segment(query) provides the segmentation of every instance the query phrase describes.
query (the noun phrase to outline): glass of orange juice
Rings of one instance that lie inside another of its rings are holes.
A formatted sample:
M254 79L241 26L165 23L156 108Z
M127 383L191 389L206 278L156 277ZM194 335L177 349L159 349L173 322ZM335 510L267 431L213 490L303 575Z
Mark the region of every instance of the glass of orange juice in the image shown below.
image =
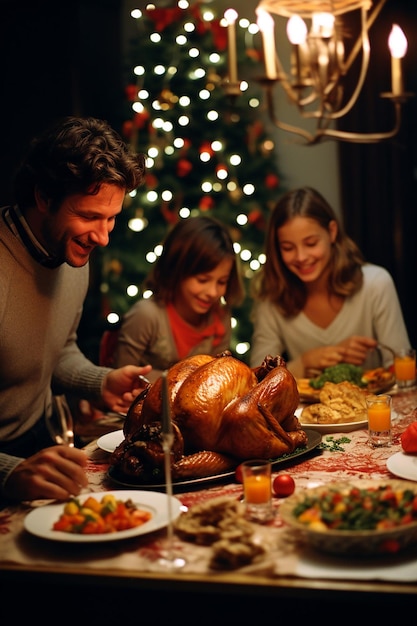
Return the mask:
M244 496L245 516L250 520L262 523L268 521L273 517L272 497L271 464L268 460L255 459L244 461L241 466L242 470L243 490Z
M414 387L416 383L416 350L413 348L407 348L395 352L394 361L394 370L397 384L399 389L402 390Z
M386 394L375 395L366 395L367 414L368 420L369 443L374 447L386 447L391 445L391 419L392 399L390 395Z

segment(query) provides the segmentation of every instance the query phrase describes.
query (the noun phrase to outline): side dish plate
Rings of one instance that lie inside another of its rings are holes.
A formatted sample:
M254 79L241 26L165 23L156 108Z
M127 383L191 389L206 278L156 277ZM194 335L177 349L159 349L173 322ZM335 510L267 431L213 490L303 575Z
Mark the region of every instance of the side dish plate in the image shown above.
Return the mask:
M408 480L417 481L417 455L407 454L401 450L390 457L389 457L386 464L389 471L396 476Z
M130 538L158 530L168 525L168 497L171 497L171 512L172 520L176 519L181 512L181 502L173 496L169 496L163 493L137 490L117 491L99 492L95 495L102 497L107 494L113 495L119 500L126 501L131 499L138 508L152 512L152 519L139 526L126 530L110 533L85 535L53 530L53 525L59 518L63 511L64 503L46 505L35 508L27 514L24 520L24 528L30 533L38 537L55 541L79 543L106 542ZM81 502L89 497L91 492L78 497Z
M97 446L104 451L111 453L115 450L118 445L125 439L123 430L116 430L101 436L97 441Z
M368 427L368 421L364 420L355 422L349 422L334 424L303 424L300 417L300 424L304 430L308 428L322 434L342 433L346 433Z
M309 429L313 430L322 434L343 433L347 433L364 428L368 428L368 421L367 419L354 422L333 423L320 423L322 424L306 423L302 423L302 407L299 407L295 413L299 420L301 425L304 430ZM399 415L394 411L392 411L392 420L396 419Z
M309 384L310 379L304 378L299 378L297 381L297 386L299 393L301 403L314 403L319 402L320 389L314 389ZM388 370L385 370L385 377L378 382L373 383L369 383L367 387L364 387L364 390L370 393L378 394L387 392L394 387L396 382L394 374Z

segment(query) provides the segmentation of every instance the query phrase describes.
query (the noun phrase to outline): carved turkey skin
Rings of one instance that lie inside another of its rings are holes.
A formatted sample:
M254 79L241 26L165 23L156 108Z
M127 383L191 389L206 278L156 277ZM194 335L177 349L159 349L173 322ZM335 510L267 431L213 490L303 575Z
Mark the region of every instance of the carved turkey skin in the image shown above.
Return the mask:
M198 368L185 380L176 396L172 405L172 417L176 422L183 434L186 450L194 451L199 450L214 450L231 454L237 456L228 446L222 446L220 440L225 418L225 409L234 400L238 400L257 386L257 379L253 371L242 362L230 356L222 356Z
M297 447L307 445L307 437L294 413L298 405L298 393L295 379L285 367L281 365L267 374L265 378L243 397L236 398L224 408L218 441L215 449L221 452L233 454L242 460L252 458L276 458L293 451Z

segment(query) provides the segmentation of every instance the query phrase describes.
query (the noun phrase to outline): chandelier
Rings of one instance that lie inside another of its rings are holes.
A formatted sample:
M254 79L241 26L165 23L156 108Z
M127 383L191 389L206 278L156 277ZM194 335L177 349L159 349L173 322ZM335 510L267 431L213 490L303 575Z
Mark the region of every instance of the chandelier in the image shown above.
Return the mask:
M278 128L300 136L306 144L314 144L326 139L360 143L374 143L393 138L400 130L402 106L413 94L404 92L401 62L407 51L407 40L399 25L393 25L388 41L391 58L391 91L379 95L392 103L394 118L392 129L384 132L361 133L338 130L334 127L336 122L350 111L356 103L365 81L370 59L369 30L387 0L379 0L373 8L371 0L261 0L256 10L258 27L262 35L265 76L258 79L265 91L269 117ZM228 29L228 48L229 78L226 84L226 91L234 97L239 93L239 81L237 77L235 22L238 16L234 9L228 9L225 13ZM295 105L302 120L311 120L302 127L286 123L278 117L276 92L278 84L283 88L290 102ZM286 69L281 59L282 51L278 52L275 36L275 21L273 14L287 20L286 30L290 45L291 55ZM353 11L358 12L357 21L360 25L357 40L348 48L344 39L347 29L343 19L346 14ZM344 79L359 54L361 59L356 85L347 92ZM314 127L312 131L304 126Z

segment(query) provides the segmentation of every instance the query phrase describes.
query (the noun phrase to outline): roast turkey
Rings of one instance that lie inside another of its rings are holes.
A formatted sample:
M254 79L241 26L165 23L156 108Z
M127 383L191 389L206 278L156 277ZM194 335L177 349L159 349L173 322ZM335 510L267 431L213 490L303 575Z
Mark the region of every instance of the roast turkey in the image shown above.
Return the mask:
M230 469L243 460L251 458L275 459L292 452L295 448L307 446L307 437L294 413L299 403L299 396L296 382L282 358L267 356L259 368L251 368L227 351L217 356L201 355L185 358L167 371L168 396L172 422L179 429L183 447L183 455L172 459L173 474L174 478L207 476ZM160 378L145 389L132 404L126 418L124 428L125 439L112 455L111 462L113 466L130 475L140 476L140 470L135 474L135 466L140 465L128 457L135 455L138 440L143 441L143 428L159 425L162 407L162 379Z

